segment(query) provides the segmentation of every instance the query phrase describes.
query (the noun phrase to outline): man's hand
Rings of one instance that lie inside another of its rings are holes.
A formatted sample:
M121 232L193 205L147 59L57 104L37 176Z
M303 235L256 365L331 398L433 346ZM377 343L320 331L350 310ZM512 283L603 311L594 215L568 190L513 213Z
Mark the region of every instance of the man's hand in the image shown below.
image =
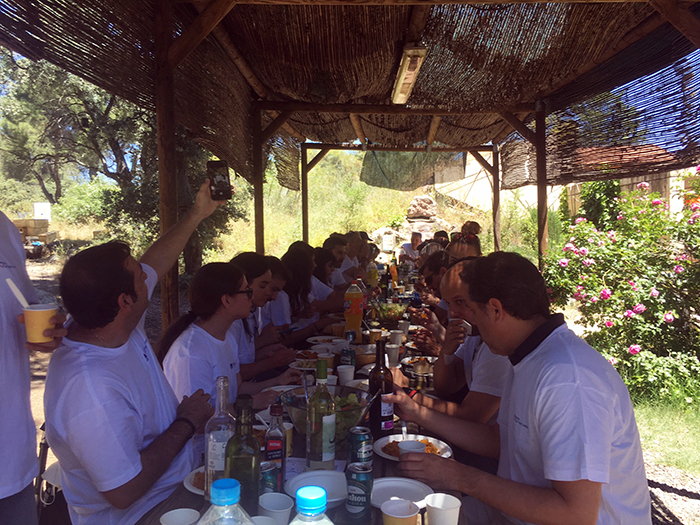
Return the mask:
M210 184L209 180L205 180L201 186L195 198L194 204L192 208L192 213L201 220L211 215L215 211L217 207L222 205L227 201L214 201L211 197Z
M381 401L385 403L394 403L394 411L400 418L408 422L418 422L420 409L420 405L413 400L399 387L395 386L393 394L382 395ZM376 403L379 400L375 400Z
M462 465L451 459L447 459L433 454L421 453L410 453L401 455L398 467L402 475L415 479L428 485L435 490L454 490L453 480L459 479L465 475L464 469Z
M441 349L434 335L430 332L426 330L419 330L414 336L414 342L418 350L426 355L439 356Z
M409 387L409 381L407 377L403 374L400 368L396 367L389 367L392 374L393 380L394 385L401 387Z
M302 375L301 371L295 369L289 368L285 372L276 378L277 384L279 385L283 385L300 384Z
M296 358L296 350L292 348L288 348L281 345L273 345L274 349L267 359L269 359L270 365L275 368L288 365L293 362Z
M190 396L184 396L182 401L178 407L176 413L176 418L185 418L192 422L197 429L196 433L203 433L206 422L214 415L214 409L209 403L210 395L204 393L202 389L199 389Z
M279 342L282 338L280 334L280 327L274 326L273 322L269 324L263 328L260 334L256 339L256 344L258 344L260 348L268 346Z
M67 336L67 331L63 326L66 320L66 316L62 314L58 314L50 319L49 324L53 324L56 326L52 329L47 329L42 333L46 337L52 337L53 341L42 343L33 343L25 342L25 348L31 351L46 352L50 353L60 346L63 337ZM19 323L24 324L24 318L23 314L20 314L17 319Z
M467 332L461 319L452 319L448 325L445 336L445 340L442 346L442 354L454 354L458 347L463 343L467 336Z
M267 391L261 392L252 396L253 398L253 409L258 410L263 410L267 408L272 404L275 403L280 393L273 390L269 390Z

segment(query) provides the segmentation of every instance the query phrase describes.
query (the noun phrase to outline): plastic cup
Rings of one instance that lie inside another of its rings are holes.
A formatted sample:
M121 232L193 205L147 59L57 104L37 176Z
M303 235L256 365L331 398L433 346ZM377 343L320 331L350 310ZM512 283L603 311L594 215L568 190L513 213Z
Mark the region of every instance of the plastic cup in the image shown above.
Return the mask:
M383 525L417 525L419 512L419 508L413 502L402 499L392 499L383 503L381 506Z
M276 525L287 525L290 520L290 514L294 504L294 500L286 494L278 493L265 493L259 497L258 515L262 516L266 516L273 519Z
M401 320L399 321L398 322L398 328L402 331L405 336L408 336L410 326L410 322L406 320Z
M459 520L461 501L458 497L442 493L429 494L425 499L428 525L457 525Z
M386 354L388 358L389 362L389 366L397 366L399 358L400 345L396 344L387 344L385 347Z
M51 342L53 338L44 336L43 333L46 329L52 329L56 326L49 322L51 318L57 315L58 309L56 302L55 303L43 304L30 305L24 311L24 317L27 340L30 343L38 343Z
M405 440L398 443L399 452L399 456L407 453L425 453L426 448L425 444L419 441L413 440Z
M330 386L334 386L338 384L338 381L339 379L337 375L333 375L331 374L327 376L327 385Z
M369 344L373 344L377 342L381 337L382 333L382 329L370 329L369 332Z
M332 335L339 337L343 337L344 336L345 328L345 323L335 323L331 325Z
M186 508L180 508L167 512L160 517L160 525L192 525L196 524L200 517L200 513L194 509Z
M326 360L327 364L327 369L331 370L334 366L335 356L333 353L319 353L318 355L318 359L322 359Z
M251 516L251 521L256 525L277 525L277 522L272 518L268 516L253 516L252 518Z
M338 382L341 386L346 385L350 381L354 380L355 367L352 365L339 365L336 370L338 378Z
M403 330L391 330L390 333L389 343L391 344L400 345L402 342L404 334Z

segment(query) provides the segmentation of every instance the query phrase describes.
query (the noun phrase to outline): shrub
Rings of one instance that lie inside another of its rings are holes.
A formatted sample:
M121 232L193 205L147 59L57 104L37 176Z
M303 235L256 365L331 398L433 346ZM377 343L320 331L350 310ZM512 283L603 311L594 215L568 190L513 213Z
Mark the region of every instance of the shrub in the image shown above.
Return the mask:
M118 191L118 187L114 184L109 183L97 180L86 183L76 184L67 189L61 199L59 204L54 205L53 212L56 218L74 224L87 224L93 222L99 222L105 219L105 212L104 203L105 201L104 192L114 191Z
M700 340L698 317L700 303L697 292L700 281L699 247L700 221L700 204L692 203L677 217L668 212L668 204L656 194L648 194L648 184L640 183L636 191L622 195L617 201L616 228L604 231L585 218L579 218L570 226L568 239L562 248L551 251L546 260L544 275L550 289L553 304L561 307L574 299L585 327L585 339L614 363L635 398L660 397L673 401L696 397L700 391L700 381L696 373L684 374L684 370L700 370L698 355Z

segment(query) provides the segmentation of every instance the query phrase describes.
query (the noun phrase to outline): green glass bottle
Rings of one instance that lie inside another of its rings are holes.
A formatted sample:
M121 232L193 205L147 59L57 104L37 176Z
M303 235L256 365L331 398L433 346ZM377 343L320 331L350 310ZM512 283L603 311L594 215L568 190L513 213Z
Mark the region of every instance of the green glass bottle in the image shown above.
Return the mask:
M253 402L252 396L241 394L237 399L235 404L237 415L237 430L227 443L226 452L226 464L225 473L226 477L238 480L241 486L241 505L251 515L257 515L260 483L260 443L252 432Z
M316 385L315 390L309 399L307 409L307 442L306 446L307 458L307 465L310 470L334 470L335 464L335 401L333 396L327 388L327 361L320 358L317 363Z

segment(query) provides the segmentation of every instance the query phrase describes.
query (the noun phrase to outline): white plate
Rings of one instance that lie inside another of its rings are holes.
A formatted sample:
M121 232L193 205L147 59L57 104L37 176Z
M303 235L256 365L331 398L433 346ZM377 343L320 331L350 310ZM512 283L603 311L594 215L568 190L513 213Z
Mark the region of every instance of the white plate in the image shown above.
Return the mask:
M311 471L300 474L286 481L284 486L285 492L293 498L295 498L297 490L302 487L310 485L319 486L325 489L327 493L327 507L332 508L341 505L346 499L348 495L346 478L343 472L324 470Z
M419 440L426 439L438 449L439 455L445 458L448 458L452 456L453 452L450 446L446 443L438 439L423 435L407 434L406 436L406 440ZM395 434L393 435L386 436L374 442L373 449L375 453L383 458L398 462L399 458L385 453L381 448L388 443L394 441L403 441L404 437L403 434Z
M368 379L357 379L347 382L345 386L360 389L365 391L369 391L369 386Z
M332 341L338 337L334 336L313 336L308 338L307 337L306 341L311 344L328 344L332 342Z
M265 388L262 392L270 391L274 391L280 393L282 393L295 388L297 388L301 385L277 385Z
M438 357L434 356L415 356L413 357L407 357L403 358L400 362L404 365L413 366L410 362L410 361L422 359L427 361L428 363L433 364L437 361Z
M303 371L315 371L317 368L316 364L318 360L307 359L301 360L296 361L289 365L289 369L290 368ZM300 364L311 364L312 361L314 366L300 366ZM307 361L309 363L303 363Z
M258 417L265 421L267 424L271 423L271 420L272 416L271 416L269 407L265 409L255 413L255 418L258 419Z
M394 498L406 499L414 502L420 508L425 508L425 498L434 492L427 484L408 478L390 477L385 478L379 478L374 480L371 498L371 505L379 509L383 503Z
M195 494L203 496L204 495L204 491L195 487L193 484L195 473L200 472L204 472L204 466L203 466L196 469L186 476L183 482L186 489Z

